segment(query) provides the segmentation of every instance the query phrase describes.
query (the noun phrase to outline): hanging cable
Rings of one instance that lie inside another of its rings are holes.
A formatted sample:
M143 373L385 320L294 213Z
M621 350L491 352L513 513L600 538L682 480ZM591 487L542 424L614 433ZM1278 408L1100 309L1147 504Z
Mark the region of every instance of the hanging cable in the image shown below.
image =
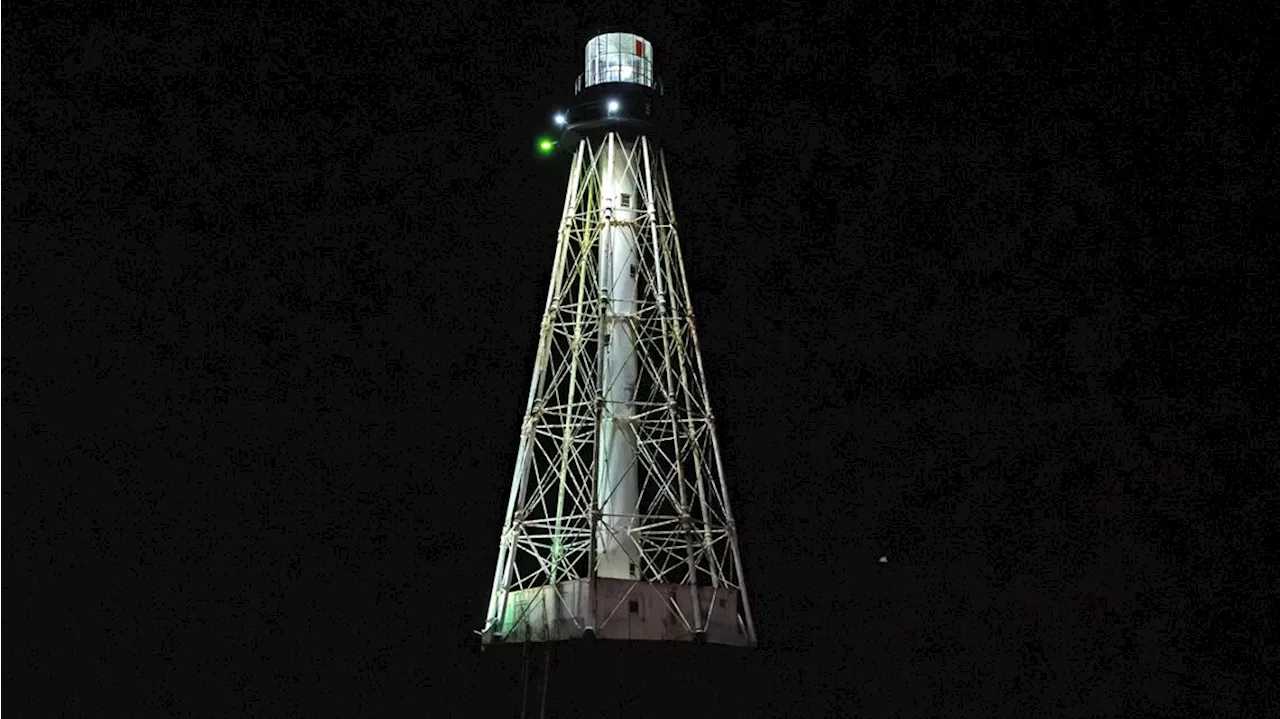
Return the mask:
M521 719L526 719L528 704L529 666L529 645L526 641L523 646L522 673L522 688Z
M547 692L550 670L550 664L551 644L547 641L544 653L544 672L541 696L540 719L545 719L546 715L546 708Z

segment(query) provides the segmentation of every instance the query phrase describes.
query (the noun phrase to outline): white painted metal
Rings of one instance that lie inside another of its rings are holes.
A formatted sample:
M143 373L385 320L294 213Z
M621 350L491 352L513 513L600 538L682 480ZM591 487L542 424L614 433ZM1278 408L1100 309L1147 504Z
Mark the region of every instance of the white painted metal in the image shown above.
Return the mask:
M631 536L638 499L636 446L631 427L638 361L632 336L638 307L637 296L639 254L635 249L634 212L629 207L637 201L633 173L629 171L626 154L613 134L605 140L605 163L600 169L602 193L599 277L602 300L608 304L603 316L606 345L602 353L601 391L604 396L602 450L604 465L599 501L604 517L598 533L599 552L597 576L610 578L634 578L640 558Z
M485 640L566 640L592 628L598 637L642 639L704 638L714 643L755 644L755 633L725 482L662 155L644 136L632 139L611 133L599 140L581 140L573 162L527 407L484 631Z

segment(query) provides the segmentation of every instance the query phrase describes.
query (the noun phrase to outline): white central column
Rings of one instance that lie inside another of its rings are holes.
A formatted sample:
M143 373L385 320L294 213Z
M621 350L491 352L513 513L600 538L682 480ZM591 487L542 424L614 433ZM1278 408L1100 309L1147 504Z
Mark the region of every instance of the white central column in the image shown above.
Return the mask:
M599 535L598 576L608 578L629 578L638 576L639 559L628 533L634 522L638 500L638 476L635 460L635 438L630 426L638 363L633 342L631 320L637 308L637 279L640 269L635 247L634 210L639 200L633 173L628 170L626 147L616 134L610 133L605 139L601 193L600 287L607 298L605 324L606 345L601 362L601 381L604 400L599 502L603 515Z

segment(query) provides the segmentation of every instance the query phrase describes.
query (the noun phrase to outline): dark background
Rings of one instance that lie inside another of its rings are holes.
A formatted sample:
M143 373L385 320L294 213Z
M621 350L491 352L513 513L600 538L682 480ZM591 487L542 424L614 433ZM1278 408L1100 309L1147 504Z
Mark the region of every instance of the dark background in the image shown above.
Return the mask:
M1187 10L1072 4L775 3L709 9L685 3L544 5L476 1L436 4L227 4L212 10L172 4L6 3L4 11L4 697L20 716L517 716L518 674L477 650L549 272L568 160L537 157L533 143L572 92L586 24L645 16L673 102L673 192L763 647L749 657L711 658L675 678L651 674L627 691L650 699L691 687L749 717L1262 717L1280 698L1264 667L1275 664L1276 567L1262 553L1277 501L1275 373L1274 242L1276 96L1267 38L1275 16L1242 2L1201 3ZM570 707L573 686L603 686L599 664L556 675L551 692Z

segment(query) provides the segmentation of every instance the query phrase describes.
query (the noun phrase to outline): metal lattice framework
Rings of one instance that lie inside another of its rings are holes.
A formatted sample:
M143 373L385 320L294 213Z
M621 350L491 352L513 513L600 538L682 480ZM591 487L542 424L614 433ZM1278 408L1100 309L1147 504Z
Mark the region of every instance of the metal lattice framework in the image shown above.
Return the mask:
M737 592L738 629L754 642L754 631L687 284L673 212L665 159L645 136L627 140L612 132L601 139L580 141L573 160L535 363L485 628L503 618L508 597L519 591L595 576L631 579L638 583L724 588ZM685 617L691 629L701 618Z

